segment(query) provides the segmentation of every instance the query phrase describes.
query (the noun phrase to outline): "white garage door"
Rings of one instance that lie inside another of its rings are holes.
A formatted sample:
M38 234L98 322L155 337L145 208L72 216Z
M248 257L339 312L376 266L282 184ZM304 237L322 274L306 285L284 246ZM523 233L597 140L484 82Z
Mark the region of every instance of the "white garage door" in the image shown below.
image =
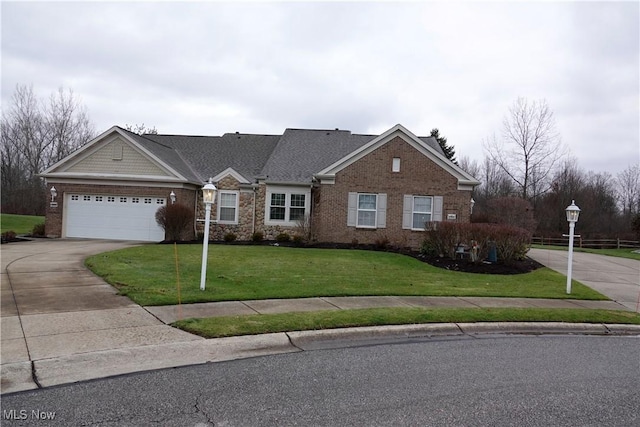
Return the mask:
M66 220L66 237L98 238L122 240L155 241L164 241L164 230L155 222L155 214L157 209L165 205L166 199L153 197L137 196L115 196L80 194L65 194Z

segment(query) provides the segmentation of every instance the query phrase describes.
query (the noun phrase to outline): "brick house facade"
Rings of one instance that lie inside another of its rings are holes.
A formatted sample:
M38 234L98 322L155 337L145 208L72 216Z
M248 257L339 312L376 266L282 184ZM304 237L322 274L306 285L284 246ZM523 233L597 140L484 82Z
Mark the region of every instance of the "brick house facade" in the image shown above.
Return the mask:
M309 130L287 129L283 135L253 135L232 133L217 137L198 137L167 135L137 135L117 127L112 128L42 173L49 186L56 186L57 200L49 201L46 213L46 234L51 237L91 237L157 241L163 238L152 217L157 207L170 202L170 197L194 210L194 226L191 237L195 238L204 231L204 210L201 187L211 177L218 190L211 214L210 239L221 240L231 233L239 240L250 240L257 231L270 241L283 231L292 236L311 231L311 240L319 242L350 243L372 243L387 242L395 246L416 247L421 244L425 221L470 221L471 190L480 183L447 159L433 138L419 138L398 124L381 135L359 135L340 130Z

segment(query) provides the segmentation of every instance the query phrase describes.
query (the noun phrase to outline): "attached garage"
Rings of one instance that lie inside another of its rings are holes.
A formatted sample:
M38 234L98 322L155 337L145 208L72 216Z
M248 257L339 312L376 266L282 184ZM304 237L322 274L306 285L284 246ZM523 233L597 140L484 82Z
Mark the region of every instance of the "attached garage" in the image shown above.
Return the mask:
M162 198L147 196L84 194L66 193L65 198L64 233L66 237L95 238L122 240L150 241L155 242L164 240L164 230L155 222L155 212L167 203L166 199Z

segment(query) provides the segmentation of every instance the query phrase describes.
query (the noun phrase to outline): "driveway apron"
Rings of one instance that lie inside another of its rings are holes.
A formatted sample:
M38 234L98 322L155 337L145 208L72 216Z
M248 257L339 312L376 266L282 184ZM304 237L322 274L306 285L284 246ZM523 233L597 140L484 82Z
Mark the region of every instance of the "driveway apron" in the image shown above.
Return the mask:
M574 252L573 261L572 278L586 285L619 303L631 310L638 312L640 300L640 261L636 260L579 252ZM537 249L530 249L529 256L533 259L550 268L566 275L568 264L568 252L555 250Z
M43 368L62 361L65 357L109 350L195 340L199 338L166 325L141 307L125 297L117 295L117 291L84 267L84 259L91 255L141 244L136 242L88 240L42 240L2 245L1 258L2 271L1 284L1 385L3 393L35 388L41 383L57 383L55 370Z

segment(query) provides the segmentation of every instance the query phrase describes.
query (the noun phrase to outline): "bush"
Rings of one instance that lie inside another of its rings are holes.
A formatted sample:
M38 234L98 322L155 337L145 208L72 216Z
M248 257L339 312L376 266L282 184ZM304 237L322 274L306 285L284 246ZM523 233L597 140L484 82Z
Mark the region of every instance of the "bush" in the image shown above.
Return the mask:
M276 236L276 241L279 242L288 242L291 240L290 235L284 232L282 232Z
M293 237L293 242L297 245L301 245L303 242L304 244L305 239L302 235L296 234Z
M229 232L225 234L223 238L225 242L232 242L236 240L237 238L236 234L232 233L233 232Z
M34 226L31 233L32 236L40 237L44 237L45 235L45 223L41 223L34 225Z
M16 234L14 231L10 230L7 231L1 234L1 238L2 242L9 242L15 240L17 235Z
M264 235L263 233L258 231L259 232L254 232L251 237L251 240L254 242L260 242L264 239Z
M158 209L155 216L157 223L165 230L165 239L169 241L177 241L183 239L190 230L193 223L194 213L193 209L179 203L176 203L163 206Z
M455 259L457 248L462 245L470 248L475 247L477 255L475 261L480 261L488 257L490 243L495 243L498 259L505 264L525 258L531 241L531 233L527 230L513 226L490 224L442 222L438 226L427 232L427 237L422 244L420 252L431 257L435 255Z
M385 236L381 236L377 238L376 239L374 243L376 248L380 250L384 250L389 248L390 243L389 239Z

